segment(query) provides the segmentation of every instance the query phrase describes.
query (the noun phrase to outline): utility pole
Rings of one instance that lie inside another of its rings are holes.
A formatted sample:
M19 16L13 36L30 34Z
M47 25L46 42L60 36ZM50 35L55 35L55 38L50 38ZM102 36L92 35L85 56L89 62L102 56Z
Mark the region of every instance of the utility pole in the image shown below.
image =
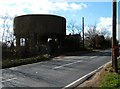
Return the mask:
M117 56L116 52L117 46L116 33L116 21L117 17L116 19L117 15L116 13L118 12L116 12L117 10L116 11L117 7L116 0L113 0L113 8L112 19L113 17L112 26L112 64L114 71L114 72L118 73L118 67L117 60Z
M84 17L82 17L82 26L83 38L83 48L84 46Z

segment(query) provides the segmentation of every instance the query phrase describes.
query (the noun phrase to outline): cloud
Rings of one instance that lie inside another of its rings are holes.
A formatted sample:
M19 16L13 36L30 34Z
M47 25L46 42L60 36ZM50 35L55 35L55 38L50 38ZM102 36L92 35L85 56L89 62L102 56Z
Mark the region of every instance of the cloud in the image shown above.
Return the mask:
M2 8L0 11L1 14L5 13L9 13L10 15L14 15L19 14L17 15L26 14L30 14L39 13L37 14L41 13L44 14L53 13L55 11L65 10L63 11L71 10L80 10L84 8L87 8L87 5L83 3L75 3L71 2L71 3L64 0L57 1L47 0L18 0L20 1L16 0L9 0L11 1L7 0L0 0L0 8Z
M65 1L72 2L112 2L112 0L67 0Z
M112 26L112 17L100 17L99 21L100 22L96 25L105 27Z
M87 5L83 3L78 4L74 3L70 4L71 9L77 10L78 9L87 8Z
M98 21L100 21L96 24L97 28L96 29L100 31L105 30L109 33L110 33L111 36L112 30L112 17L100 17Z
M106 33L107 31L106 37L107 36L109 36L107 35L112 36L112 17L101 17L98 19L98 23L96 23L96 29L97 31L103 33L101 32L105 32ZM89 26L85 26L84 28L84 32L87 33L89 29L93 27L95 25L91 25Z

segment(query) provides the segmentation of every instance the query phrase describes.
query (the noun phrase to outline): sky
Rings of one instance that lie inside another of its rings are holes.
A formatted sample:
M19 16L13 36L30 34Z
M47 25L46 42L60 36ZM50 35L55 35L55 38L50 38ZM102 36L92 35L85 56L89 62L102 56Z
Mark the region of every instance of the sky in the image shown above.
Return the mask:
M0 0L0 9L1 7L0 13L0 17L5 16L6 14L6 13L11 17L20 16L18 15L35 14L52 14L62 16L66 18L67 24L69 24L69 22L74 21L76 25L77 25L81 26L82 18L83 16L85 20L85 31L87 30L88 26L95 25L96 23L97 29L97 30L101 30L102 28L106 28L107 31L111 33L112 29L112 0ZM2 34L2 30L3 18L0 18L0 37ZM11 21L10 19L11 23L11 27L10 28L12 32L13 30L13 20ZM67 34L69 34L69 31L67 31Z

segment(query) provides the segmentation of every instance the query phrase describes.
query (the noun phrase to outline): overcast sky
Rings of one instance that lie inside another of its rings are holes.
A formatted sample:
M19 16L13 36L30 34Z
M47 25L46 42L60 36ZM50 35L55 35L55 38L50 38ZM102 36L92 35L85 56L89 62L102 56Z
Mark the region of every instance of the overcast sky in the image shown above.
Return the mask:
M65 17L67 21L67 24L72 20L76 22L77 25L81 25L81 20L83 16L85 19L85 29L87 29L87 26L90 25L95 25L96 23L97 29L106 28L110 33L112 30L112 0L0 0L0 8L1 8L0 12L0 16L4 16L6 13L12 17L21 15L30 14L53 14ZM2 33L2 24L3 22L1 18L0 20L0 32L1 30L0 36ZM11 26L11 31L12 29L12 24ZM68 31L67 33L69 33Z

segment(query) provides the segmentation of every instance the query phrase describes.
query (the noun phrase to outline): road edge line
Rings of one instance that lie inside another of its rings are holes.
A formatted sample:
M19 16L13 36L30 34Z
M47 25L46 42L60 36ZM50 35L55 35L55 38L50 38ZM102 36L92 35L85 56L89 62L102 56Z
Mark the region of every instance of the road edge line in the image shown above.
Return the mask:
M68 89L73 88L74 88L81 84L87 79L93 75L101 69L107 66L107 65L112 63L112 61L110 61L106 63L93 71L83 76L71 83L67 85L63 88L61 89L65 89L70 88Z

